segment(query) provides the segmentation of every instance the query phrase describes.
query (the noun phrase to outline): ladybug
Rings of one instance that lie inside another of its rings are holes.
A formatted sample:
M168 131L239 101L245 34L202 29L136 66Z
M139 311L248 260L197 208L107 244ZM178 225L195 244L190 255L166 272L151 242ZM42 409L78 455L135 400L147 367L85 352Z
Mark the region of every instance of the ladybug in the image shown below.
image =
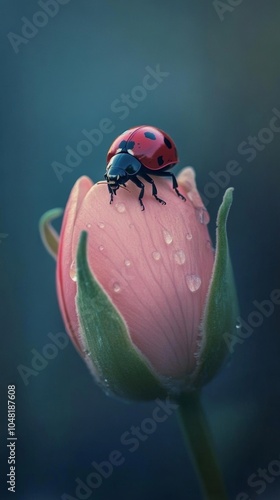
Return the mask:
M151 126L143 125L125 131L113 142L107 154L107 164L105 177L110 195L110 204L113 201L113 197L120 186L126 187L125 183L129 180L133 182L140 189L139 200L142 210L145 209L142 199L143 199L145 186L139 178L140 177L152 185L152 194L158 202L164 205L167 203L157 196L157 189L154 180L150 175L157 176L172 177L173 188L179 197L185 201L186 199L178 190L178 185L174 174L166 170L173 167L178 161L178 157L176 147L170 136L160 129Z

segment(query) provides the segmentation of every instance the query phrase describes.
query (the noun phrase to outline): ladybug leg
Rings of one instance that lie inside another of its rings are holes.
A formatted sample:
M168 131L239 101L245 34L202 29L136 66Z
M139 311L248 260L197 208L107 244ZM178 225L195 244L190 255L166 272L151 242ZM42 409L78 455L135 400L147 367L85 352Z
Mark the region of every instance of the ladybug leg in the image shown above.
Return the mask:
M152 174L164 177L171 177L172 179L172 186L175 191L180 198L184 201L186 201L186 198L179 192L178 188L178 184L175 176L173 173L166 171L167 172L161 171L156 171Z
M120 186L112 187L111 185L107 184L108 190L110 194L110 205L113 201L113 196L116 195L116 192L119 187Z
M152 194L155 198L155 199L161 203L161 204L166 205L166 202L158 197L157 194L157 189L154 181L147 173L143 172L141 172L141 177L145 179L145 180L151 184L152 184Z
M144 203L143 205L142 199L144 195L144 189L145 189L144 185L136 176L132 176L130 179L136 186L140 188L140 193L138 198L141 206L142 211L145 210Z
M110 194L110 205L113 201L113 195L115 194L112 189L110 185L108 184L107 183L108 190Z

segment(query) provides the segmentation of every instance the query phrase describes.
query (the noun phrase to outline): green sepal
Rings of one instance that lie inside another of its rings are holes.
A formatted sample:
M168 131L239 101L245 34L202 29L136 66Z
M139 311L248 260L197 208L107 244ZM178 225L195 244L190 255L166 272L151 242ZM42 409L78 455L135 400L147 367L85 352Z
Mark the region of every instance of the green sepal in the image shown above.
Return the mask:
M229 188L225 192L222 203L219 209L217 219L216 244L216 252L212 278L209 288L202 324L202 343L199 354L199 363L194 375L194 385L198 387L208 382L216 373L222 364L229 352L225 336L229 334L235 335L236 331L236 324L238 312L238 305L234 280L229 252L227 234L227 218L232 202L232 197L233 188Z
M140 353L131 342L125 322L104 290L92 274L88 265L86 253L87 237L87 232L82 231L80 237L76 258L77 270L77 289L76 304L81 330L81 334L90 358L94 367L94 371L98 373L98 378L101 385L106 391L119 397L137 400L149 400L159 397L166 397L166 392Z
M64 210L60 208L56 208L48 211L40 217L39 225L40 235L43 243L46 249L56 261L58 251L59 237L58 233L54 229L51 224L52 220L56 219L56 218L60 217Z

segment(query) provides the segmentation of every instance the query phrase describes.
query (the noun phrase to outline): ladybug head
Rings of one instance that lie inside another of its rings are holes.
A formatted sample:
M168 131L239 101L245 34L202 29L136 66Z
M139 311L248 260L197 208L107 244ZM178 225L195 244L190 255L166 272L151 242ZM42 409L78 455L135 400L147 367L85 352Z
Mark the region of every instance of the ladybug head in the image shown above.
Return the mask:
M140 169L141 165L140 161L130 154L128 153L118 153L111 158L106 168L106 172L104 176L107 181L108 185L115 189L120 185L124 185L128 181L130 177L136 175Z

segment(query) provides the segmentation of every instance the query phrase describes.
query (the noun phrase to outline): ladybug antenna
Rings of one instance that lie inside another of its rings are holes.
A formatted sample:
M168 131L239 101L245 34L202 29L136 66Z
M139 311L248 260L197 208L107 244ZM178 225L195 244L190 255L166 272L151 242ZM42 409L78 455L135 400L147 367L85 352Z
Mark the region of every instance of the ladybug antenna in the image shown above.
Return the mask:
M121 185L120 186L119 184L119 188L121 188L129 192L131 191L125 186ZM99 185L100 184L106 184L106 185L108 184L107 181L99 181L95 184Z

